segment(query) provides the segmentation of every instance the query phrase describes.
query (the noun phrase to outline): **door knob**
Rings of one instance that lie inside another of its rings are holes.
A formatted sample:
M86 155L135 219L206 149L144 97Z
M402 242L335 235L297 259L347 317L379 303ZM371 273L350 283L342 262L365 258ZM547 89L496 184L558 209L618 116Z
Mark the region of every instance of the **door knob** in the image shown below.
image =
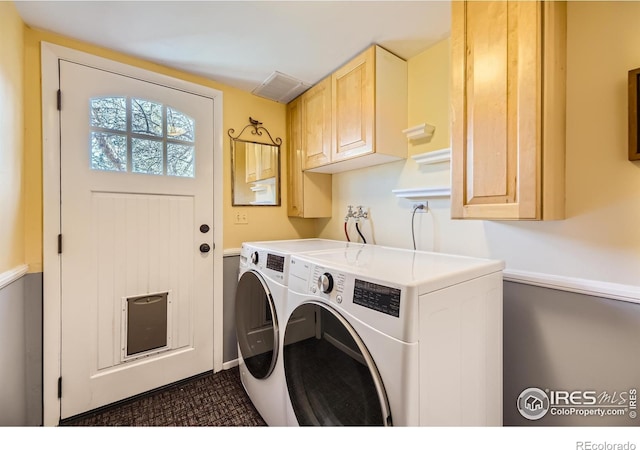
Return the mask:
M205 243L202 243L199 248L201 253L208 253L211 249L209 245Z

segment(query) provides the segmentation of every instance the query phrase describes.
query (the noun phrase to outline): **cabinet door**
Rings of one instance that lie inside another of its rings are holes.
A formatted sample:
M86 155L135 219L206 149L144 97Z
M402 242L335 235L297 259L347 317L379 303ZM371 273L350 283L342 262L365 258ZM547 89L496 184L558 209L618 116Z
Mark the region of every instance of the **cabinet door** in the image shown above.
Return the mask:
M338 161L373 152L374 127L375 47L371 47L335 72L332 77L334 144L332 161Z
M311 218L332 217L332 174L303 172L302 165L303 153L301 131L302 126L301 113L301 101L299 97L288 104L287 110L289 151L288 152L288 201L287 210L290 217Z
M301 111L301 102L299 98L288 104L287 108L288 140L288 202L287 206L288 216L293 217L301 217L303 212L302 205L303 205L302 162Z
M540 2L476 2L452 2L452 119L452 217L486 219L540 219L541 177L541 116L542 63L541 56L541 32L542 22Z
M302 106L302 144L304 155L304 169L312 169L327 164L331 162L331 79L327 78L303 93L301 98Z

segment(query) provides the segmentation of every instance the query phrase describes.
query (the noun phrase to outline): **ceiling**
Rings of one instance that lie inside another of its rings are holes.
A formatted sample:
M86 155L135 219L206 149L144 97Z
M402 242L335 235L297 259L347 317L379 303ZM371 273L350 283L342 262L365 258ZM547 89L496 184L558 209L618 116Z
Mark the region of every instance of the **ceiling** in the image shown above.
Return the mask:
M27 26L49 31L198 75L250 92L257 88L275 72L294 78L308 86L316 83L373 43L378 44L405 59L409 59L450 34L450 1L444 1L126 1L33 1L17 0L15 5Z

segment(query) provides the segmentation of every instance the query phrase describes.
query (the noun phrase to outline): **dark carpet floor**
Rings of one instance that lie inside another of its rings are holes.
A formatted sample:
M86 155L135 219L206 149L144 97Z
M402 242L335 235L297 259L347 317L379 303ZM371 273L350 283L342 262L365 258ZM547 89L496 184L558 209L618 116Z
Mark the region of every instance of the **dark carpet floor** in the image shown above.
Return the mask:
M149 426L265 426L265 423L249 399L241 383L238 367L212 374L201 375L182 382L129 399L61 422L60 426L134 426L138 427Z

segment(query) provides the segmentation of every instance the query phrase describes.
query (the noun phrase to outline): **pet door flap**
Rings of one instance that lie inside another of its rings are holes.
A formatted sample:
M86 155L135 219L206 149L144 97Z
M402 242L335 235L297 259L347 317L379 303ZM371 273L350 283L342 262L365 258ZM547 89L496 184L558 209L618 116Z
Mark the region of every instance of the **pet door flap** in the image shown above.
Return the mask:
M126 357L165 347L167 346L167 342L168 316L167 312L168 306L168 292L163 293L132 297L126 299Z

